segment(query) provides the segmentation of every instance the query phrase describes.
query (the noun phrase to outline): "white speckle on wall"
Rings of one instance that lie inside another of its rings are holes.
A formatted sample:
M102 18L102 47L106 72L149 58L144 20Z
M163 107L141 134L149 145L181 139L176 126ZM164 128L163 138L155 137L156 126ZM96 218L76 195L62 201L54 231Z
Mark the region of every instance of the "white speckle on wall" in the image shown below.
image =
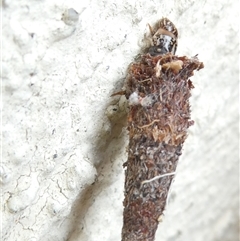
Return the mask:
M178 166L175 180L172 186L166 211L159 224L156 241L190 240L199 241L230 241L237 240L238 234L238 122L238 81L239 77L238 58L238 27L236 23L238 15L237 1L164 1L78 1L12 1L4 0L2 6L2 69L1 73L2 95L2 150L0 174L2 209L1 207L2 225L1 241L112 241L121 240L124 176L123 164L127 159L126 148L128 144L126 125L126 102L124 98L111 95L121 90L129 65L142 50L144 34L149 30L147 24L153 24L164 16L170 19L178 28L179 36L177 55L197 56L206 66L191 78L194 86L191 99L192 117L195 123L189 130L189 134Z

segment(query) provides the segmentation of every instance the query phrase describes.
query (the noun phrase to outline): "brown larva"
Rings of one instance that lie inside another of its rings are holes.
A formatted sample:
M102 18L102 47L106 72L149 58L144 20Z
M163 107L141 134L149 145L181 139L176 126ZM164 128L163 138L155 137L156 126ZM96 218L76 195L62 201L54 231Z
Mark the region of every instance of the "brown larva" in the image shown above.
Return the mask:
M182 147L187 135L187 129L194 123L190 118L190 107L189 103L190 91L193 87L192 82L188 79L193 75L193 71L203 68L203 63L198 61L196 56L192 58L185 57L179 57L175 55L177 44L178 31L172 22L166 18L162 18L159 22L153 29L150 25L151 39L151 45L146 54L142 55L140 60L131 64L129 68L125 84L125 90L116 94L124 94L129 102L128 125L129 137L128 158L123 167L126 167L125 176L125 192L122 235L122 241L153 241L160 217L162 217L166 203L168 192L176 170L178 160L181 153Z

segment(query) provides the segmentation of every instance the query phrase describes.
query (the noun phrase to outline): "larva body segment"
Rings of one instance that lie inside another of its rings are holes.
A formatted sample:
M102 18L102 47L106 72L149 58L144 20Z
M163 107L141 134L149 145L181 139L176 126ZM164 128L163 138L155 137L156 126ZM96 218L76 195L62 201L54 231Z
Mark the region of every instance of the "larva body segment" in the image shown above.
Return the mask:
M148 53L152 56L160 55L165 54L170 52L173 54L175 54L177 47L178 32L176 27L175 26L171 21L166 18L162 18L159 22L155 28L153 28L149 25L150 30L152 37L152 46L149 48Z
M160 42L153 39L153 44L148 54L142 56L140 60L130 65L125 85L125 94L129 102L128 126L129 136L128 159L124 166L126 167L125 180L125 192L122 237L122 241L154 241L159 219L163 214L166 203L168 193L177 165L178 159L181 154L182 147L187 135L187 128L194 123L190 119L190 107L189 103L190 91L193 87L189 77L193 75L193 71L203 68L203 63L199 62L197 57L190 58L174 56L176 46L171 45L172 40L166 43L170 44L167 49ZM177 31L175 27L172 23L164 18L160 21L159 26L167 31L172 31L173 37L169 36L177 41ZM161 32L159 39L166 39L162 31L149 29L153 32L153 38L157 33ZM168 23L168 26L164 27L164 23ZM170 26L174 26L171 30ZM155 51L152 47L156 47Z

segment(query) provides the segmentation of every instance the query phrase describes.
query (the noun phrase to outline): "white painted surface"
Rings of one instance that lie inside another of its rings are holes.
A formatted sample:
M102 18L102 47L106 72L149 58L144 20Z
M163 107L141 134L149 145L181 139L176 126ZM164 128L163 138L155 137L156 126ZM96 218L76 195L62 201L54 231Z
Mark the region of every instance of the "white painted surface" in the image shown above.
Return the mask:
M124 177L122 165L126 160L127 135L121 114L122 105L118 106L116 99L108 97L120 89L128 66L141 49L140 45L147 23L153 24L164 15L173 21L179 30L180 36L177 54L192 56L199 53L199 59L204 62L205 68L191 78L195 86L192 99L192 117L196 123L190 130L179 165L166 212L157 232L156 241L192 240L197 241L236 241L238 236L238 73L238 21L239 14L237 1L164 1L108 1L104 0L80 1L14 1L4 0L2 10L3 19L2 52L2 126L3 148L0 174L2 193L2 240L7 241L80 241L120 241L122 221L122 208ZM69 8L75 9L79 13L79 22L75 19L63 22L60 17Z

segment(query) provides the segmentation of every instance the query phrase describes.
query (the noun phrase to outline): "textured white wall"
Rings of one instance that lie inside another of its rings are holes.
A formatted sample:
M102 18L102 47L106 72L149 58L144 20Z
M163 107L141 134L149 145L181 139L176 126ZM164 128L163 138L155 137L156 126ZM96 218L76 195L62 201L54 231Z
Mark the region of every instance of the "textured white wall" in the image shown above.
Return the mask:
M188 240L201 241L236 241L238 236L238 64L238 25L239 15L237 1L187 1L155 1L132 0L122 1L93 0L77 1L29 1L25 0L17 1L4 0L2 8L3 19L2 50L2 145L2 163L0 171L2 203L1 207L3 228L1 232L3 241L100 241L120 241L122 222L122 208L124 177L122 165L126 160L127 133L125 128L123 111L114 98L108 97L115 91L120 89L128 66L141 49L140 45L147 23L153 24L163 16L167 17L174 22L180 33L179 45L177 54L191 56L199 54L199 59L204 62L205 68L192 77L195 88L191 99L192 107L192 117L196 124L190 128L189 137L185 144L163 221L159 226L155 241L184 241ZM72 20L65 23L61 20L62 14L67 8L73 8L79 12L79 21ZM110 122L107 115L112 117ZM111 116L111 111L116 113Z

